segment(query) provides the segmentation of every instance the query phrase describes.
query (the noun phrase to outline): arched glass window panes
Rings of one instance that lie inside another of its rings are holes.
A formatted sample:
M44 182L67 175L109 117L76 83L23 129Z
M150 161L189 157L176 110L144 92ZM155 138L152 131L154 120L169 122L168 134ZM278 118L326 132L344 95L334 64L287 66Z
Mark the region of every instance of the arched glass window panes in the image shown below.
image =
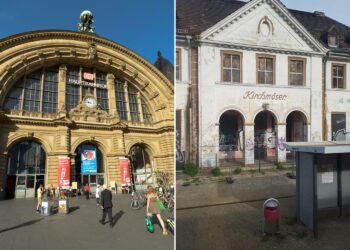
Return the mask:
M9 154L8 171L8 175L25 174L45 174L45 166L46 154L41 144L33 141L24 141L17 144L10 150Z
M121 120L127 120L127 104L125 98L124 84L117 80L115 80L115 88L116 104L118 113Z
M106 78L106 74L99 72L94 69L79 67L68 67L67 71L66 80L66 105L68 113L72 108L77 106L82 99L87 95L89 90L91 94L95 96L102 109L108 112L109 109L108 104L108 94Z
M115 87L116 105L119 116L121 120L128 121L128 112L130 112L130 118L132 122L139 122L142 115L143 123L151 123L152 117L144 98L140 94L138 90L129 83L125 84L120 81L116 79L115 82Z
M136 89L131 86L128 86L129 103L130 113L131 121L135 122L139 121L139 114L137 98L137 93Z
M14 86L6 97L4 107L7 110L22 110L36 112L53 113L57 113L58 85L58 68L54 68L50 69L43 69L35 72L31 74L25 76L18 81Z

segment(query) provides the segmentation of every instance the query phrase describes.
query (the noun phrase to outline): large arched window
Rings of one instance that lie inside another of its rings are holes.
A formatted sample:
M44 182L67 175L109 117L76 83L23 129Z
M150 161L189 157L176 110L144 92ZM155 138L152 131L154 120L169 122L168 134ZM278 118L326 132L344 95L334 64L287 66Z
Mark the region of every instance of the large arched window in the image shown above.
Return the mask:
M43 69L30 74L26 75L17 82L6 97L4 108L7 110L22 110L35 112L52 113L57 113L58 87L58 68L50 68L48 69Z

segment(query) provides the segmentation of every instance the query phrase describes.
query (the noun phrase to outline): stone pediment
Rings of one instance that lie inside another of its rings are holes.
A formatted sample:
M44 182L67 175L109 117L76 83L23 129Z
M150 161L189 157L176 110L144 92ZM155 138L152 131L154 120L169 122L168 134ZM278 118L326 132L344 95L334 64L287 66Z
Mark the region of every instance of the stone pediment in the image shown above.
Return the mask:
M72 121L79 122L79 121L84 122L96 122L110 124L114 123L119 123L120 121L118 113L116 112L113 114L109 114L105 111L98 105L94 108L90 108L88 107L81 101L79 104L68 113L68 118L72 120Z
M252 0L241 8L213 26L205 31L200 36L200 40L217 43L230 45L243 46L259 49L259 48L286 51L298 51L308 53L325 53L326 50L289 12L278 0Z

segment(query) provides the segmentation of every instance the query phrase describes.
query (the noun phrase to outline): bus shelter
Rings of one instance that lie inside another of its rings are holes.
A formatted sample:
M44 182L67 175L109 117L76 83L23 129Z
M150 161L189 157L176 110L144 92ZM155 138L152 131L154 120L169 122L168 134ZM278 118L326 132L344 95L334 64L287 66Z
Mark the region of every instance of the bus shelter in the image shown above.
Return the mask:
M295 151L296 155L296 200L297 216L298 220L307 226L314 233L314 237L318 238L318 225L319 219L327 217L335 216L339 217L349 213L350 209L350 142L291 142L284 145L288 150Z

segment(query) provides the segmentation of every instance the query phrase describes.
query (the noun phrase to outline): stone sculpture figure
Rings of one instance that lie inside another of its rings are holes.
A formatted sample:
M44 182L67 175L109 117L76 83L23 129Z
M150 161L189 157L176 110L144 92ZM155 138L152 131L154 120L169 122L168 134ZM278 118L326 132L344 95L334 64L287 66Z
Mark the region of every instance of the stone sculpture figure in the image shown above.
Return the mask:
M80 16L81 23L77 24L79 25L79 29L80 31L84 31L93 33L95 28L92 25L94 21L93 20L93 15L91 11L87 10L86 10L82 12Z

